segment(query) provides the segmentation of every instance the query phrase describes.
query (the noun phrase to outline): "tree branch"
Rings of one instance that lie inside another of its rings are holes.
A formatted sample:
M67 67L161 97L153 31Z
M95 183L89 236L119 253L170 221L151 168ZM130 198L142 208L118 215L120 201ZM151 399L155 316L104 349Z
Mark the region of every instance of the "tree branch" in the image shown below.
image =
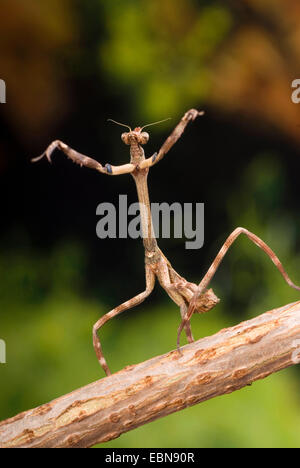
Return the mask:
M265 313L251 320L221 331L211 337L207 337L184 347L181 355L176 351L172 351L167 354L127 368L111 376L102 379L35 409L27 411L0 423L0 447L22 447L26 448L49 447L89 447L97 443L109 441L130 430L184 408L223 394L230 393L291 365L300 363L300 301Z

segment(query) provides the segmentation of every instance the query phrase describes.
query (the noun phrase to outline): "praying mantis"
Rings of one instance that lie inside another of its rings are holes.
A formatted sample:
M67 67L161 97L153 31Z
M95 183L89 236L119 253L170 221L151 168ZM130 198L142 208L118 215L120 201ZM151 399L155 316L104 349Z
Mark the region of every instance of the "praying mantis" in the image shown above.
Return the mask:
M177 273L158 246L153 227L147 180L150 168L157 164L169 151L181 136L189 122L193 121L205 113L191 108L184 115L160 149L150 157L146 159L143 147L149 140L149 134L143 130L150 124L132 129L126 125L113 121L118 124L128 128L128 132L122 133L121 138L124 143L130 147L130 162L124 165L114 166L110 164L103 166L97 161L76 151L59 140L53 141L41 156L34 158L32 162L38 161L45 157L51 162L51 156L55 149L59 149L75 163L95 170L103 174L114 176L125 174L131 174L135 182L139 201L145 258L145 290L134 297L111 310L99 319L93 326L93 344L98 360L106 375L112 375L104 356L98 333L102 326L117 315L142 303L152 292L157 278L161 286L180 309L181 319L177 335L177 349L180 354L180 337L184 328L189 343L194 342L190 321L193 314L207 312L217 305L220 300L212 289L208 287L226 253L238 236L244 234L268 255L290 287L300 291L300 287L296 286L289 277L278 258L268 245L257 236L243 227L236 228L225 241L204 277L198 285L188 281Z

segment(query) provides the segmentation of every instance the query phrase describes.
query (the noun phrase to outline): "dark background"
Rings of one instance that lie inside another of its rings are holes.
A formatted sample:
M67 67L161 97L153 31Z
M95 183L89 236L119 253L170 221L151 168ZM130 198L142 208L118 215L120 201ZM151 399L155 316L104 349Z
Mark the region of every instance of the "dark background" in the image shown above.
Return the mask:
M7 364L0 367L2 395L0 420L103 376L94 358L91 343L91 326L101 315L144 289L143 242L129 239L97 239L96 234L96 206L103 201L118 204L119 194L128 194L128 204L137 200L131 176L109 177L74 165L57 151L51 166L45 161L32 165L29 159L42 153L52 140L58 139L103 163L122 164L129 161L129 151L120 138L123 129L107 122L109 117L134 127L168 117L173 119L149 129L150 140L145 149L148 156L156 152L185 111L192 107L205 110L205 115L191 124L171 152L149 172L151 202L205 202L205 245L200 251L184 250L185 239L163 239L158 242L176 270L188 279L199 282L228 234L240 224L263 238L277 253L293 280L299 283L300 237L299 208L299 107L291 101L291 83L299 71L300 9L298 2L292 0L229 2L180 0L140 1L54 0L41 2L5 0L1 2L0 75L7 85L7 103L0 105L0 194L1 198L0 291L0 338L5 339L7 347ZM259 390L250 395L248 389L218 400L137 430L112 443L119 446L189 446L298 445L299 439L291 428L299 422L298 377L294 368L272 377L273 382L256 384ZM268 258L247 240L241 238L228 256L212 285L223 302L210 316L194 318L196 337L203 336L267 310L298 299L298 295L286 285ZM117 319L102 332L105 354L115 370L174 348L179 312L158 286L147 303ZM197 414L206 421L207 432L198 425L182 439L182 429L169 429L177 423L184 427ZM239 416L244 410L244 417L260 418L261 432L240 429ZM209 425L213 414L235 414L228 426ZM273 392L274 406L269 406L267 392Z

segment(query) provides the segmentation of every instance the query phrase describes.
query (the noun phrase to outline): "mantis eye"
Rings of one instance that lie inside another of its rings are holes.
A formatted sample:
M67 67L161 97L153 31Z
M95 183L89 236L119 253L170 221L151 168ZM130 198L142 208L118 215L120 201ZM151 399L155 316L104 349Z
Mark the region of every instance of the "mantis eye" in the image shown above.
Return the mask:
M146 132L142 132L139 134L138 141L141 145L147 144L146 143L148 142L149 138L149 134Z
M123 142L127 145L130 145L129 137L129 133L127 132L123 133L122 132L121 138Z

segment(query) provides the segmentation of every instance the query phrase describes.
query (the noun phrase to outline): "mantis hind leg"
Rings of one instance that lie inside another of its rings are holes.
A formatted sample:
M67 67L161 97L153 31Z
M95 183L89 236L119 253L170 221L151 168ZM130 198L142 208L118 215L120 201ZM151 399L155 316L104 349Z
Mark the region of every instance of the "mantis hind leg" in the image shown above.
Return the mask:
M186 320L190 318L194 312L197 300L208 286L215 274L219 266L227 252L236 239L242 234L245 234L252 242L266 253L272 261L281 274L284 279L289 286L299 291L300 291L300 287L296 285L292 282L279 259L275 253L264 241L254 234L246 229L242 227L238 227L230 234L219 251L216 257L198 287L191 302L186 316Z
M184 327L186 333L187 339L189 343L193 343L194 341L193 335L192 334L190 321L187 321L184 326ZM185 300L182 305L180 306L180 310L182 321L186 315L188 308L187 303L186 305ZM177 342L177 346L178 348L178 344Z
M203 291L209 284L216 272L219 266L225 255L231 246L234 242L241 234L245 234L252 242L266 253L272 261L281 274L288 285L297 290L300 291L300 287L294 284L289 277L279 259L275 253L264 241L254 234L246 229L241 227L238 227L230 234L221 248L206 274L200 283L196 292L195 296L201 294Z
M245 234L252 242L266 253L279 271L286 282L289 286L299 291L300 291L300 287L296 285L292 282L279 259L273 250L261 239L253 233L242 227L238 227L230 234L222 246L207 272L201 281L191 301L190 302L188 310L179 327L178 332L177 343L179 343L181 333L187 321L189 321L196 308L197 301L206 289L211 281L224 257L233 243L241 234Z
M161 285L165 290L169 296L180 308L180 310L182 321L186 315L188 309L187 302L183 295L180 291L184 287L183 283L187 283L184 279L179 276L172 268L170 268L165 260L161 260L160 267L158 273L157 273L159 281ZM188 342L190 343L194 342L194 340L191 329L190 321L188 320L184 322L184 330L185 330Z

